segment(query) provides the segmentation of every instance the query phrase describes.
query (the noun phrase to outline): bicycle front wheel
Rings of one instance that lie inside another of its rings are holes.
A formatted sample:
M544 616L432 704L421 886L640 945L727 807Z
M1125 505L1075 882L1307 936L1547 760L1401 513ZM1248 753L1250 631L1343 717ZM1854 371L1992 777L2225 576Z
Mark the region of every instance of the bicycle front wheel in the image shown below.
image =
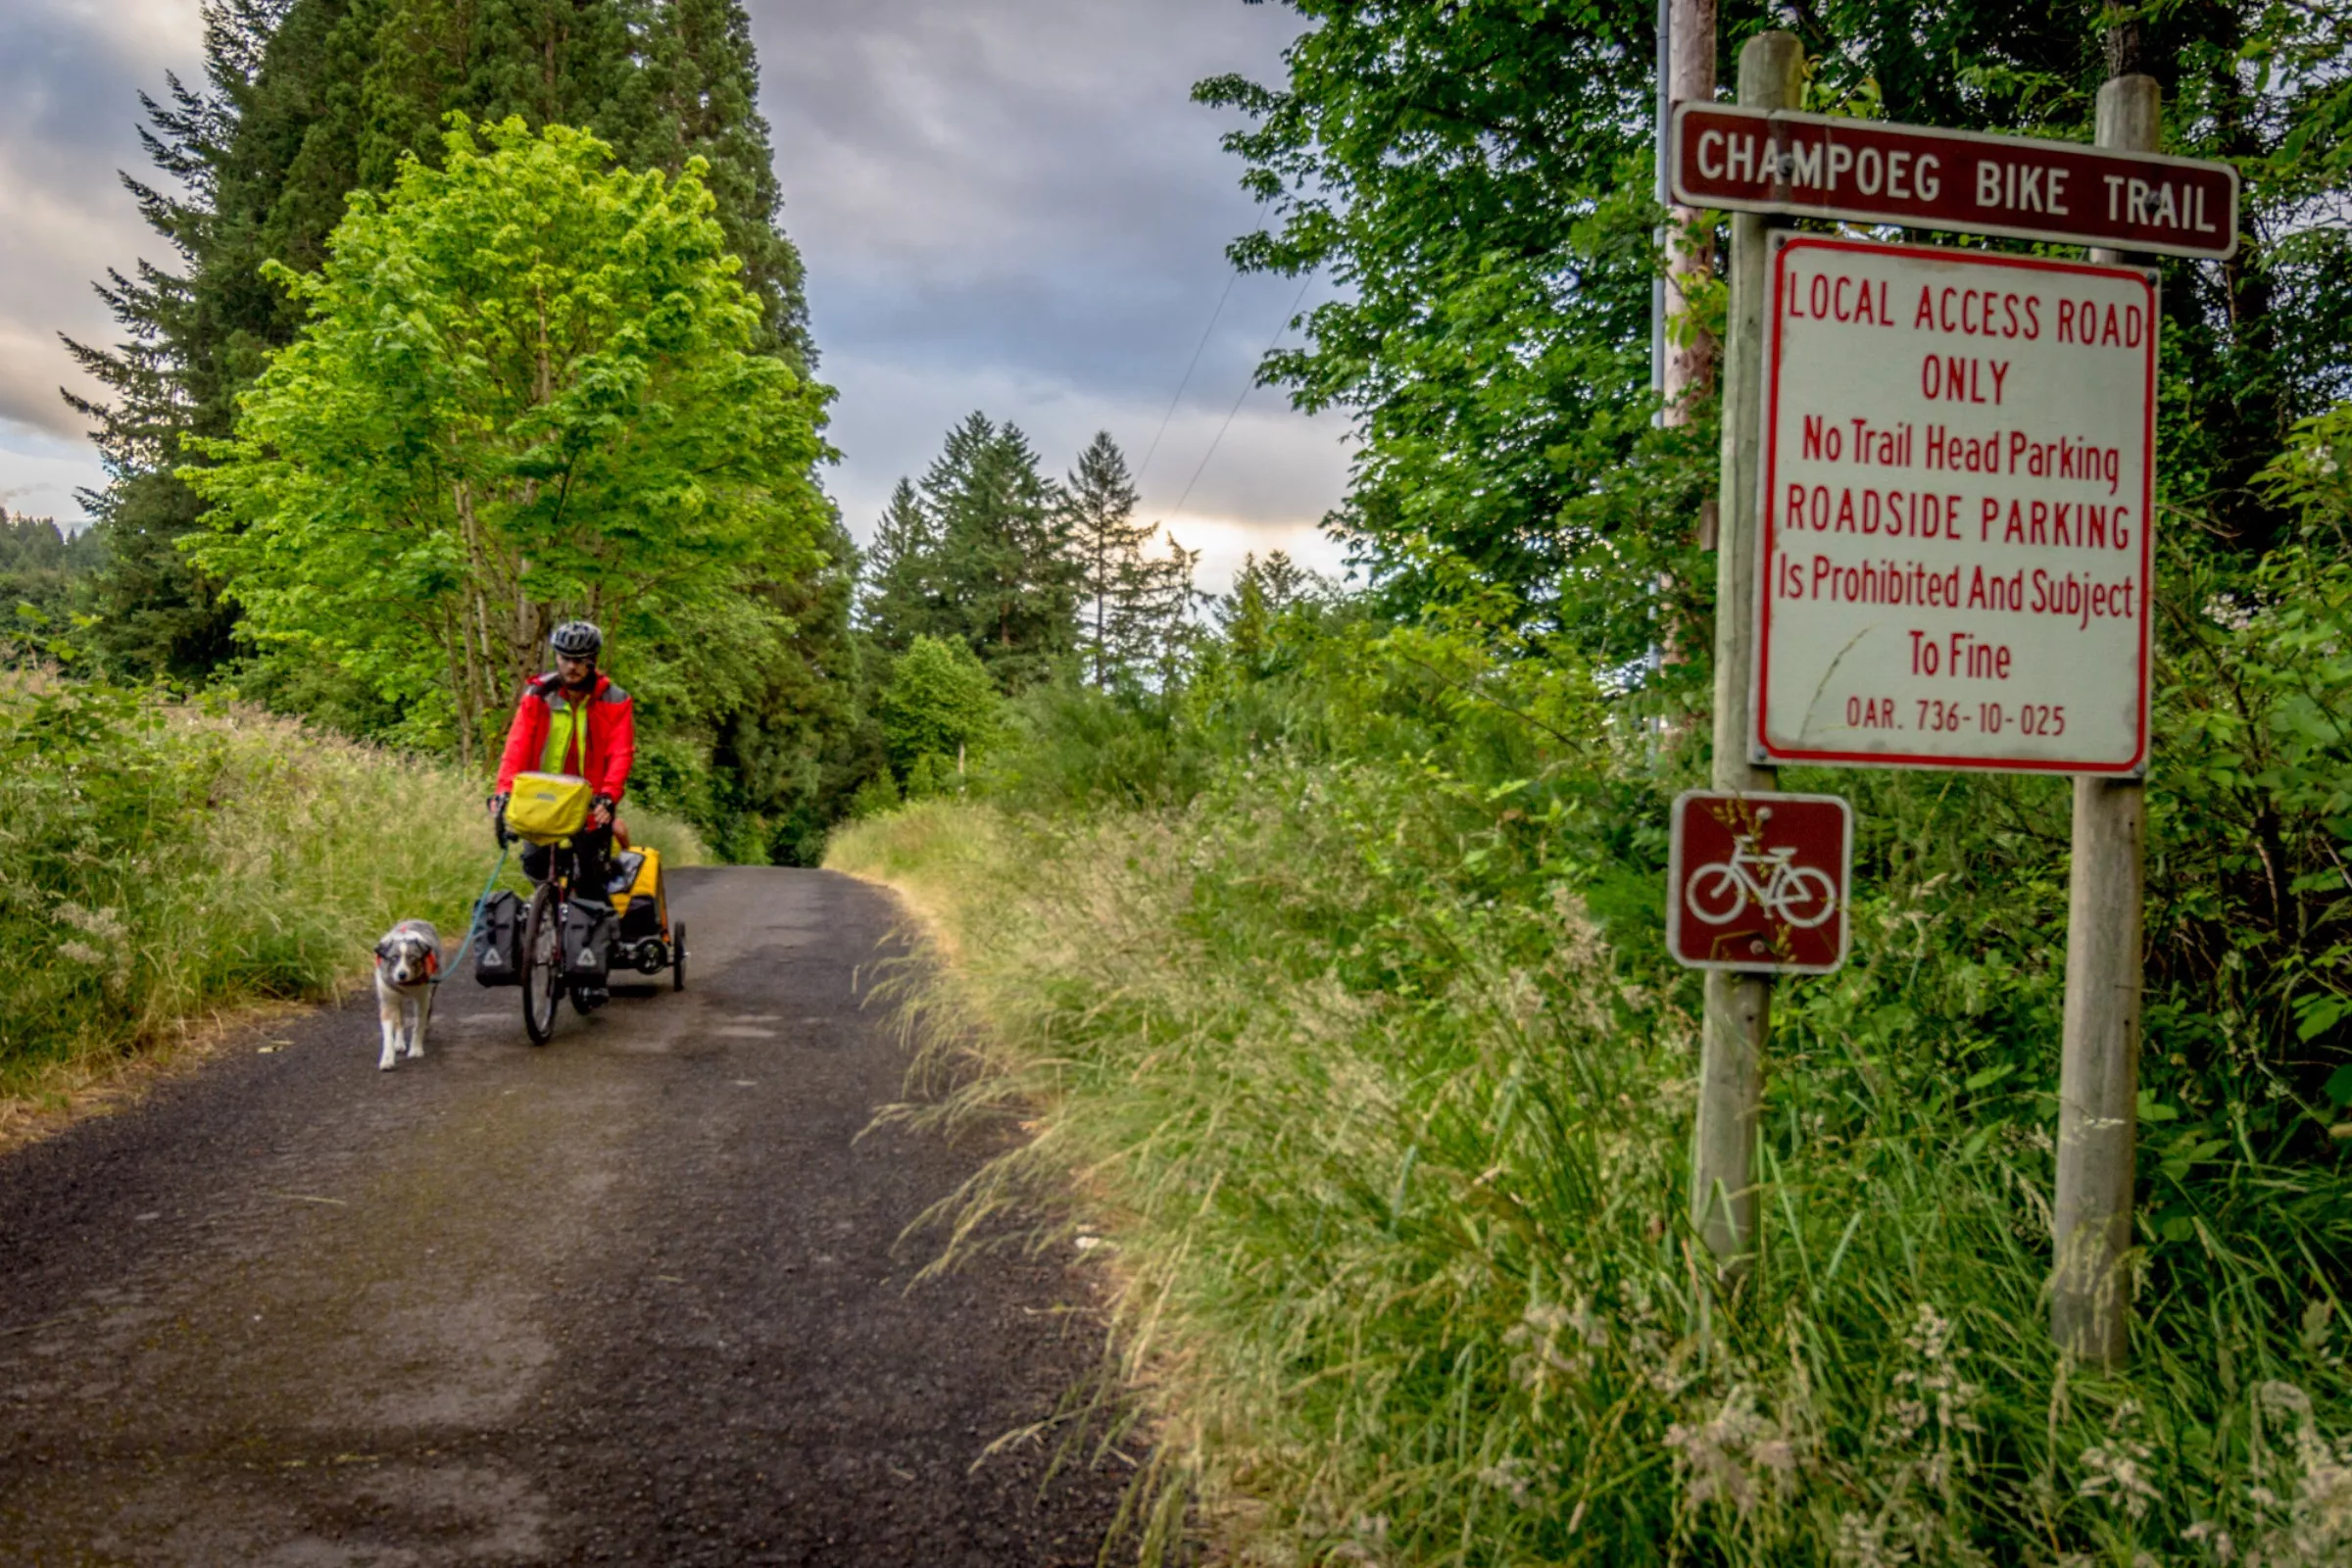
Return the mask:
M564 989L562 945L562 907L551 885L543 884L533 893L524 921L521 988L526 1031L533 1046L543 1046L552 1036Z
M1827 873L1813 867L1791 868L1778 892L1775 913L1789 926L1799 929L1813 929L1826 923L1837 911L1838 900L1835 882Z

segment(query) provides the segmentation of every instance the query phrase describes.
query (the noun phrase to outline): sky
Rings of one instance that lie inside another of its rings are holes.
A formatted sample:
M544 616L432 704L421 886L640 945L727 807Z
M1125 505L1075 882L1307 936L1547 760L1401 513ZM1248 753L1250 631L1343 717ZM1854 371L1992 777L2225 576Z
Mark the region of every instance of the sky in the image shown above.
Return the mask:
M1247 550L1286 549L1303 563L1336 572L1342 552L1315 525L1342 496L1349 457L1344 418L1294 413L1280 389L1249 389L1252 368L1298 305L1311 310L1327 282L1233 274L1223 247L1261 220L1219 137L1239 121L1189 101L1194 80L1232 70L1271 82L1299 21L1287 7L1221 0L748 0L790 235L802 252L820 375L838 390L830 437L844 455L825 479L855 536L866 539L896 479L921 474L949 426L975 409L1020 425L1058 476L1097 430L1108 429L1141 474L1142 514L1201 554L1201 586L1221 589ZM0 0L0 507L69 520L85 515L74 489L104 482L97 456L58 388L97 395L57 335L110 342L113 325L90 281L171 256L140 220L116 172L145 175L137 93L202 74L200 0Z

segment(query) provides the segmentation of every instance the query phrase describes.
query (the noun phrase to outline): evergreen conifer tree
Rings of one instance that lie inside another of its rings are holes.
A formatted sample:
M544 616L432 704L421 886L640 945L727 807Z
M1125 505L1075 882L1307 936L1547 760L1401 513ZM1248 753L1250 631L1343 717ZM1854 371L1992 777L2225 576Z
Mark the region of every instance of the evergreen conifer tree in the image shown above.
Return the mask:
M701 155L710 165L705 180L716 198L718 219L729 249L745 262L744 286L762 302L766 339L807 366L813 363L814 350L808 336L802 262L778 224L782 201L767 125L757 107L758 74L748 19L740 0L660 0L647 32L651 42L647 67L652 114L643 139L614 143L621 159L635 167L661 167L675 174L688 156Z
M1120 638L1115 651L1126 673L1148 675L1164 691L1178 684L1197 634L1193 613L1204 597L1195 587L1199 551L1188 551L1170 534L1164 555L1153 559L1138 551L1120 585Z
M1069 530L1080 611L1079 644L1090 679L1098 688L1108 689L1121 671L1130 626L1149 584L1143 569L1143 549L1157 527L1137 521L1133 513L1139 496L1123 455L1108 431L1096 434L1063 487L1063 514Z
M1040 470L1038 456L1021 430L975 412L953 427L918 484L901 481L885 513L871 552L860 619L867 636L887 652L903 652L920 635L959 641L972 649L1008 692L1043 680L1076 649L1081 570L1071 548L1072 516L1058 489Z
M66 394L69 403L95 422L92 434L111 477L105 491L84 494L108 553L95 597L101 619L95 638L105 662L141 672L198 675L228 656L231 618L174 543L197 526L203 506L171 469L181 460L183 435L225 436L234 418L234 394L258 368L262 351L291 335L290 308L259 275L260 236L313 114L318 70L337 8L313 0L218 0L205 11L205 85L194 88L168 74L165 102L140 95L151 125L140 133L151 162L187 193L174 197L125 173L122 178L145 220L175 253L172 266L139 261L130 276L115 270L96 287L125 335L111 349L65 340L73 357L114 393L105 404Z
M901 478L888 502L866 561L866 587L859 611L860 625L877 644L893 653L904 652L917 635L954 634L946 619L946 605L938 578L939 537L910 481Z
M960 618L962 635L1006 691L1038 683L1075 647L1076 574L1067 548L1069 529L1056 489L1041 472L1037 454L1023 432L1009 422L998 427L977 412L952 433L947 449L923 483L924 499L940 532L940 571L944 596Z

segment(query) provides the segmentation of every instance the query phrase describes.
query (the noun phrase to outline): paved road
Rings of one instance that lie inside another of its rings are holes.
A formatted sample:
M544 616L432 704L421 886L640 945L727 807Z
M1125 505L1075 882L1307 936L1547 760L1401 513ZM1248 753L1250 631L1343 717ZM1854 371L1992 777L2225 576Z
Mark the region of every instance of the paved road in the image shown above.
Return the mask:
M0 1562L332 1565L571 1562L894 1565L1092 1564L1124 1477L1073 1466L1046 1484L1046 1453L1021 1447L972 1469L990 1440L1043 1416L1099 1352L1077 1277L1007 1254L908 1292L924 1253L893 1250L906 1223L969 1171L979 1154L908 1133L857 1136L899 1086L904 1064L881 1014L858 995L894 915L881 894L826 872L732 869L678 872L672 902L692 930L689 991L626 996L535 1052L524 1043L515 993L451 983L424 1059L379 1074L371 1001L269 1032L138 1107L0 1159Z

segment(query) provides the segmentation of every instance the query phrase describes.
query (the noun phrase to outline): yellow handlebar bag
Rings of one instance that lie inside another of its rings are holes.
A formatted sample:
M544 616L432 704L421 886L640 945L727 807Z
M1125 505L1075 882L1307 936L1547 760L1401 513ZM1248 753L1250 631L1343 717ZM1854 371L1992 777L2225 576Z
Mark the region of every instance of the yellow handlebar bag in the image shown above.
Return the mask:
M585 826L593 791L587 779L570 775L526 772L515 775L504 817L510 834L535 844L552 844L577 835Z

